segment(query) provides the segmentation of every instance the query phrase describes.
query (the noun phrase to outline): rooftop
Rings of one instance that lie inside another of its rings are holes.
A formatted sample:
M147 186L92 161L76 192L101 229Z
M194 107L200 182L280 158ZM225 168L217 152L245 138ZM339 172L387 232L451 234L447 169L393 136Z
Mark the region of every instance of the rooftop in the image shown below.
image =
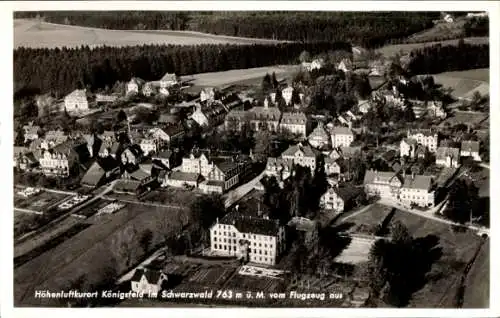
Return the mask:
M429 190L431 187L432 181L432 177L430 176L419 175L416 175L412 176L406 176L404 180L403 187L406 188L418 189Z
M309 145L305 145L305 146L300 143L299 144L291 146L281 155L284 156L295 156L299 151L303 153L305 157L316 157L316 153L313 150Z
M461 146L461 151L468 151L475 152L479 152L480 145L478 141L462 141Z
M200 178L200 174L194 173L190 173L178 171L174 171L170 174L169 179L175 180L188 181L197 182Z
M231 225L235 226L238 231L242 233L246 233L262 235L271 236L277 236L280 228L278 220L273 220L257 217L247 216L243 216L237 215L233 213L229 213L217 223Z

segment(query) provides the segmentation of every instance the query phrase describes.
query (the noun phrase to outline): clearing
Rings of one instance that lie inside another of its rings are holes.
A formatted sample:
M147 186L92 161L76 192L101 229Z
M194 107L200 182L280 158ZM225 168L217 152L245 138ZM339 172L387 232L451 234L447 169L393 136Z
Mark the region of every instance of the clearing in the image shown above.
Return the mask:
M427 47L425 46L430 46L438 44L447 45L457 45L459 40L458 39L454 40L450 40L431 42L416 43L404 44L388 45L381 48L377 50L387 57L391 57L400 52L407 53L412 50ZM469 37L464 39L465 43L472 44L485 44L489 43L489 37Z
M80 277L84 278L86 284L96 284L104 279L103 275L110 275L110 268L117 275L125 270L125 264L121 256L116 253L117 244L128 244L127 250L130 251L131 263L137 262L143 255L143 250L138 245L139 237L148 229L153 232L151 247L159 243L163 238L159 232L174 234L180 229L180 210L147 206L139 204L127 204L127 207L112 215L99 217L99 221L53 248L15 269L14 274L14 302L16 306L41 306L49 304L56 304L57 300L34 298L34 290L59 290L63 289Z
M465 71L447 72L433 75L435 82L441 85L445 88L451 88L451 96L457 99L460 98L471 98L475 91L479 92L482 96L489 95L489 68L483 68L481 69L474 69Z
M154 31L132 30L113 30L76 26L55 24L23 19L16 19L14 22L14 48L23 47L39 48L76 47L87 45L92 47L99 46L117 46L150 45L159 44L188 45L211 44L235 44L276 43L279 41L264 39L245 38L226 36L221 36L196 32L163 30Z

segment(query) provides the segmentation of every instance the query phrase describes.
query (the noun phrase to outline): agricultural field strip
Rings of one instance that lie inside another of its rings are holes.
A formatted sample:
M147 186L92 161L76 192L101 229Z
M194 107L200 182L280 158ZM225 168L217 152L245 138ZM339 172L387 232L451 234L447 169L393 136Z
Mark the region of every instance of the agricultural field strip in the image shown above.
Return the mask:
M388 57L393 56L393 55L402 51L405 53L414 49L424 48L424 47L438 44L445 45L457 45L459 40L455 39L456 40L450 40L430 42L403 44L388 45L376 50ZM485 44L489 43L489 37L469 37L464 39L465 43L472 44Z
M96 224L78 234L69 241L63 243L50 252L53 254L49 256L52 262L44 262L44 256L48 257L44 254L19 268L19 271L23 270L23 267L37 267L36 271L29 271L32 273L37 273L36 278L32 279L31 289L38 285L40 285L50 278L50 274L51 274L84 256L86 251L93 247L94 243L101 242L110 237L120 229L131 223L136 218L140 216L145 211L142 211L136 214L133 214L125 220L115 219L111 219L107 222L103 224ZM105 232L99 228L105 228L106 226L110 226L110 230ZM108 224L116 222L116 224ZM26 290L25 294L30 290ZM73 257L68 257L69 254Z

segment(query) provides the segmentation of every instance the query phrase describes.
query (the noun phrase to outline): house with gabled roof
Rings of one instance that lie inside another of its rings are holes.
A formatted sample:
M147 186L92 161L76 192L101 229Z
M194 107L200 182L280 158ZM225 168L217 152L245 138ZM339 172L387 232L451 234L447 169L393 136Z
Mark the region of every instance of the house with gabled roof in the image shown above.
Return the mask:
M476 161L481 161L481 158L479 153L480 149L480 145L479 141L474 141L470 140L472 141L462 141L461 143L460 156L463 157L471 157Z
M459 164L460 156L460 149L452 147L447 147L441 146L437 148L436 155L436 165L444 166L450 168L458 168Z
M180 164L180 157L177 152L175 152L169 149L168 149L161 151L153 156L152 158L153 162L156 161L160 162L165 168L170 169L174 168Z
M433 153L437 151L436 150L438 146L438 136L437 132L436 132L431 129L408 129L407 136L407 138L415 139L419 145L420 144L421 144L425 146L429 151Z
M399 200L406 205L417 205L421 207L433 207L435 203L435 191L433 191L433 181L431 176L420 175L416 175L412 173L411 175L405 175L403 183L400 190Z
M170 73L166 73L160 80L160 93L162 89L167 89L178 84L178 76L177 78L176 74Z
M318 153L313 150L309 145L303 145L301 142L296 145L290 146L282 155L281 157L286 160L290 160L292 162L296 165L299 165L305 167L309 167L314 174L316 167Z
M354 200L360 193L359 189L354 187L344 187L330 186L325 193L321 196L320 200L320 204L322 208L333 211L337 213L341 213L346 211L354 205Z
M293 161L288 159L269 157L268 156L267 160L265 172L267 176L274 176L279 181L284 181L293 174Z
M394 172L388 172L373 170L374 169L366 171L363 183L365 191L369 196L373 196L377 195L381 198L398 199L400 189L403 183L403 180L399 174Z
M65 110L68 112L80 111L85 110L83 111L88 110L89 106L87 98L87 93L85 89L82 90L76 89L65 97L64 100Z
M281 117L281 111L276 107L270 107L265 105L262 107L253 107L248 111L252 113L250 121L251 128L253 131L268 130L277 133Z
M131 291L137 293L142 293L145 295L158 295L162 288L163 284L168 281L168 276L161 271L157 270L142 268L140 268L135 270L134 274L130 280L131 282Z
M34 125L33 124L31 121L28 125L24 125L23 127L24 135L24 142L26 143L30 141L35 140L39 138L39 133L41 129L40 126Z
M90 167L86 172L80 183L84 186L94 188L98 187L106 182L108 182L118 176L120 172L120 167L118 161L111 157L107 157L105 158L98 158Z
M108 157L108 156L113 158L118 159L121 153L122 148L122 144L118 142L114 141L115 142L109 141L106 141L102 142L98 152L98 156L101 157Z
M285 227L279 224L278 220L272 220L266 217L243 216L235 213L230 213L225 215L221 220L217 219L215 224L210 229L210 249L212 253L220 255L234 256L241 259L255 263L270 265L275 265L285 249L286 244L285 231Z
M319 122L317 127L309 134L308 139L309 144L313 147L319 149L327 149L331 147L331 139L330 135L325 128L323 123Z
M336 148L337 147L349 147L350 145L354 140L354 135L351 129L347 127L339 126L334 126L330 131L331 137L331 141L332 147Z
M42 150L42 155L39 160L42 171L45 175L58 175L67 176L70 174L70 170L74 165L78 163L79 154L75 151L73 142L69 140L52 148L47 150Z
M342 71L345 73L352 71L354 67L353 68L353 64L351 60L347 58L345 58L341 60L341 62L337 65L337 69Z
M143 158L143 153L139 145L134 144L129 146L125 148L120 157L121 159L122 164L130 164L135 165L140 163Z
M138 94L141 90L145 82L143 79L137 77L133 77L127 84L126 89L126 93L127 95L134 94Z

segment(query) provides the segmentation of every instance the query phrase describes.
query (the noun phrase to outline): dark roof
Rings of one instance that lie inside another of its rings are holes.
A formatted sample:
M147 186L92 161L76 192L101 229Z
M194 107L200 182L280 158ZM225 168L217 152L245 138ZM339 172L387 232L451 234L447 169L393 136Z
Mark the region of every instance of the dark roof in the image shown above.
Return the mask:
M104 171L110 171L118 167L119 166L119 162L115 159L111 157L107 157L105 158L97 158L96 160L97 162Z
M477 141L462 141L461 146L461 151L468 151L475 152L479 152L479 142Z
M184 132L184 127L180 124L176 124L174 125L170 125L166 126L163 128L164 132L170 136L173 136L181 133Z
M334 188L334 190L338 196L344 200L344 202L351 200L357 196L359 195L362 190L362 188L348 187L341 187L337 188Z
M142 269L137 269L134 273L133 278L132 276L131 281L136 282L140 281L143 276L145 276L149 284L156 284L159 282L161 275L161 271Z
M125 180L121 179L117 181L114 186L114 189L120 191L120 190L125 191L136 191L139 186L140 186L140 182L139 181L131 180Z
M232 161L228 160L221 161L217 162L217 160L214 160L214 163L217 167L219 169L224 173L225 173L237 167L237 164Z
M97 161L95 161L88 170L83 177L81 181L82 184L93 186L97 186L100 181L101 181L105 174L105 170L101 167Z
M175 171L170 174L169 179L179 180L188 181L198 181L200 178L200 174L194 173L188 173L179 171Z
M273 220L255 217L235 215L234 213L228 213L223 219L218 222L224 224L231 225L235 226L238 231L244 233L249 233L262 235L273 236L277 236L280 228L279 224L277 220Z
M155 154L154 158L170 159L171 155L172 157L173 152L169 149L159 152L156 156Z

